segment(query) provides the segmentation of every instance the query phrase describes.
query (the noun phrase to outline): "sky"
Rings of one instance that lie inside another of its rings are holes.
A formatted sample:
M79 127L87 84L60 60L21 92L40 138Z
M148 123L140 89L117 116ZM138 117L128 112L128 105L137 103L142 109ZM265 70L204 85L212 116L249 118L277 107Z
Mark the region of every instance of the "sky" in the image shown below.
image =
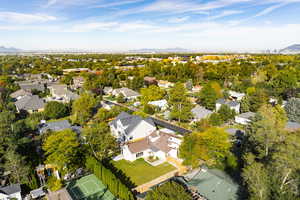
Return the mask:
M173 48L178 47L192 50L207 51L251 51L271 49L280 49L290 45L300 43L300 0L0 0L0 46L13 47L29 50L49 50L76 49L87 50L120 51L144 48Z

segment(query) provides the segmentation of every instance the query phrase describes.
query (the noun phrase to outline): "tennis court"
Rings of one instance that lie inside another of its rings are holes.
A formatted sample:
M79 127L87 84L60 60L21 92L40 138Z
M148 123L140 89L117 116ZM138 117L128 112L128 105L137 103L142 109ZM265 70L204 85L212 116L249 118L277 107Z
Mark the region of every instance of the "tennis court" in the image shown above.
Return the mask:
M73 200L115 200L115 198L111 192L108 189L96 176L92 174L81 178L72 182L68 184L67 189L69 193Z

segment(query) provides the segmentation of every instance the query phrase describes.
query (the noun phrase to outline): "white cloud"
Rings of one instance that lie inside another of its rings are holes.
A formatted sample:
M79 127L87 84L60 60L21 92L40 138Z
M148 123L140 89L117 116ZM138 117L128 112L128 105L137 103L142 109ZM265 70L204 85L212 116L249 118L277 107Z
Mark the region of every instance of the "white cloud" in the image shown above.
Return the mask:
M137 2L142 2L145 0L121 0L123 1L118 1L106 3L104 3L100 5L91 6L94 8L103 8L114 7L126 5L130 4L139 3Z
M239 14L243 13L243 11L239 10L226 10L217 15L211 16L209 18L210 20L222 18L228 16Z
M90 22L92 23L77 24L70 27L69 28L67 27L64 29L66 33L67 32L84 32L101 31L105 31L112 30L112 28L117 26L119 24L116 22Z
M7 22L19 23L24 24L36 23L40 23L50 21L56 20L57 19L56 17L42 14L30 14L11 12L0 12L0 21Z
M45 8L56 6L63 6L61 7L70 6L75 6L86 5L97 2L101 1L105 1L103 0L46 0L46 3L41 7L47 7Z
M171 18L167 21L170 23L180 23L185 22L191 18L188 16L184 16L186 17L177 17Z

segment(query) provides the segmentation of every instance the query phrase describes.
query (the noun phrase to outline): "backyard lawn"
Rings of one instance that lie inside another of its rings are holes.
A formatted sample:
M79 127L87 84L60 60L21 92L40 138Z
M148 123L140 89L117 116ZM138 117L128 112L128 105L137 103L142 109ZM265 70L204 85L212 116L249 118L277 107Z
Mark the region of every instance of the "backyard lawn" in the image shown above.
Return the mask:
M138 186L150 181L156 178L176 169L175 167L166 162L162 164L155 167L151 165L144 161L144 159L138 159L137 161L131 162L124 160L117 161L117 162L113 161L112 164L117 168L123 171L126 175L126 176L130 178L132 182Z

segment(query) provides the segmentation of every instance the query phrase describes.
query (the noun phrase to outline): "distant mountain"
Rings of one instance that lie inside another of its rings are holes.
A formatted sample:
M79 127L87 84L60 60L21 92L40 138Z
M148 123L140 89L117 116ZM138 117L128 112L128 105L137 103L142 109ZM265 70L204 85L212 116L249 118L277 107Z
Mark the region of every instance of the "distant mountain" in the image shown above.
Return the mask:
M144 49L130 50L127 52L132 53L182 53L193 52L195 51L191 50L180 48L168 48L164 49Z
M287 54L300 54L300 44L296 44L289 46L281 50L280 49L280 53Z
M12 47L8 47L0 46L0 53L13 53L22 51L22 50Z

